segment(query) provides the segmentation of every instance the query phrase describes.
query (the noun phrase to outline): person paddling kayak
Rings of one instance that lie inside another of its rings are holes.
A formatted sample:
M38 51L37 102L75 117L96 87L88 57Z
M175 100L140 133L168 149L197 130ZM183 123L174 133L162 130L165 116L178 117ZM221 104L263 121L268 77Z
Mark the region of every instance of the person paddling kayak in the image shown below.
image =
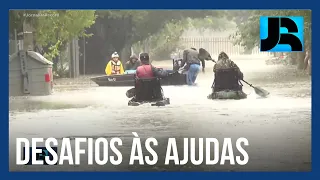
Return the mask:
M159 68L156 68L150 64L149 55L148 53L141 53L140 56L141 65L137 68L136 73L135 88L133 88L127 91L126 96L129 98L134 97L127 103L130 105L137 105L141 102L145 100L142 99L147 99L151 101L159 101L159 102L165 99L163 93L160 83L156 78L166 77L169 75L168 72ZM148 85L150 85L146 90L141 87L143 87L145 83L151 83ZM144 90L138 89L140 88Z
M242 85L240 81L241 80L243 80L243 74L237 64L232 61L225 52L221 52L218 57L218 60L214 66L213 71L215 75L214 80L212 87L212 93L207 97L210 99L242 99L247 97L247 96L242 90Z

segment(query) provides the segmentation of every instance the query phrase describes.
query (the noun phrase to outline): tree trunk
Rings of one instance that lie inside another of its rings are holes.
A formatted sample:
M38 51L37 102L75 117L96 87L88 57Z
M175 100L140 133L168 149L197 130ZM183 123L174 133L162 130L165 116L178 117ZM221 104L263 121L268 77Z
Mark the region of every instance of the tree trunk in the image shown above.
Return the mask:
M312 64L311 66L312 62L311 59L312 61L311 57L309 60L308 67L308 73L311 77L312 73Z
M304 69L307 70L308 74L311 75L311 52L308 50L307 50L305 55L304 62Z
M305 52L298 52L298 56L297 60L298 60L297 68L300 70L306 69L305 68L304 62L305 56Z
M296 65L297 63L297 59L298 57L297 52L292 52L288 55L290 56L290 60L289 64L292 65Z

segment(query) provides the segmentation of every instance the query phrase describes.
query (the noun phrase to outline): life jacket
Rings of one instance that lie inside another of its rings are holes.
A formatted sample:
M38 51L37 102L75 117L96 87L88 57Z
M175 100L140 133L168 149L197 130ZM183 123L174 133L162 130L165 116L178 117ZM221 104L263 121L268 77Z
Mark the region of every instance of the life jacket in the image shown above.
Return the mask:
M136 71L136 76L139 78L153 78L154 76L152 69L152 66L150 65L142 65L138 67Z
M121 66L121 61L119 60L116 62L115 63L112 59L111 61L111 64L112 74L120 74Z

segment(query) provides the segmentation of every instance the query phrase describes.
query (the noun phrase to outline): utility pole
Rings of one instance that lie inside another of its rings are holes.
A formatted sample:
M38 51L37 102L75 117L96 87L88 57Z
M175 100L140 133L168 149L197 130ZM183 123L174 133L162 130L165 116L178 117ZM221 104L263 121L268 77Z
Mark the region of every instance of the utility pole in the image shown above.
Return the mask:
M14 38L15 48L15 53L17 53L19 49L18 48L18 44L17 35L17 31L18 30L14 29L14 36L15 40Z
M84 44L83 47L84 45L83 59L83 75L85 75L85 71L86 61L86 39L84 36L83 42L84 40Z
M23 48L26 50L31 50L35 49L32 47L34 46L33 43L33 31L34 31L32 26L25 21L24 20L23 27L23 38L24 36L23 44Z

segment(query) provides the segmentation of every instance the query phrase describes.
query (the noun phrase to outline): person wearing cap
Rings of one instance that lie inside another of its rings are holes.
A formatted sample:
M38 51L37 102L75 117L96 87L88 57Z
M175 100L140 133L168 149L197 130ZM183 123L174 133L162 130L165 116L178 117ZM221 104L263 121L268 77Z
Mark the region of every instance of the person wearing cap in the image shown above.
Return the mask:
M136 70L139 65L140 67L140 62L137 56L135 55L131 55L129 60L126 62L125 66L125 70Z
M150 64L149 58L149 54L147 53L141 53L140 56L141 65L137 68L136 72L136 76L139 78L147 78L160 77L164 77L169 75L167 71L164 71L156 68Z
M205 66L205 62L203 58L200 59L199 53L195 48L191 48L183 51L183 56L180 67L184 67L184 68L187 72L187 84L190 85L194 85L197 77L200 70L200 63L202 66L202 70L204 73Z
M105 69L105 73L108 75L117 75L124 74L124 69L122 64L120 60L119 61L119 56L117 52L115 52L112 54L112 58L108 63Z

